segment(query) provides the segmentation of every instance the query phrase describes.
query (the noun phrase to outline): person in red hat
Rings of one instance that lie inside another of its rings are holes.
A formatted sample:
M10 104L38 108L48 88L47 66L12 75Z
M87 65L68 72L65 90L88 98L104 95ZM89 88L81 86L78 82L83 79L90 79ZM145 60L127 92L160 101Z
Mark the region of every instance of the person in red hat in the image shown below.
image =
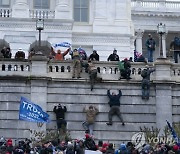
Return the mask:
M8 154L12 154L13 150L13 143L12 139L8 139L6 143L7 148L7 152Z

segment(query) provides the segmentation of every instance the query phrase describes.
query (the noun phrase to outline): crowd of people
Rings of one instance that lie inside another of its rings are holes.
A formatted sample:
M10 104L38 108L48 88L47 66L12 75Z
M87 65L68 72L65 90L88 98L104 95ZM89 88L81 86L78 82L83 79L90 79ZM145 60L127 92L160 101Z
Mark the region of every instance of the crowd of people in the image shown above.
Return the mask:
M145 46L147 50L147 55L144 55L135 50L134 51L134 61L132 56L129 59L130 62L153 62L154 60L154 53L156 49L156 42L152 35L153 34L148 34L148 37L145 43ZM172 55L174 58L174 62L177 63L180 55L180 38L176 36L175 36L173 40L171 41L170 46L169 55L168 56ZM63 52L59 49L55 50L52 46L51 49L49 56L48 55L49 59L61 60L59 61L65 60L65 56L69 53L73 60L73 52L72 52L69 47L66 51ZM99 61L99 56L96 50L93 50L92 54L88 57L86 53L82 48L79 48L77 49L80 55L80 59L83 60ZM12 56L11 50L10 47L5 47L1 50L0 55L0 57L3 58L11 58ZM107 61L120 61L120 59L117 53L117 51L114 47L113 53L108 56ZM15 59L16 59L20 60L25 59L25 52L21 49L23 48L19 48L15 55ZM35 52L33 48L29 51L28 59L31 59L34 54L35 56Z
M34 144L31 140L27 139L23 140L15 140L13 143L12 139L6 139L2 137L1 136L0 143L0 153L3 154L84 154L89 151L95 151L100 154L100 153L105 154L180 154L180 146L177 142L171 145L163 143L158 143L151 145L147 143L146 143L141 146L137 148L134 143L130 141L125 144L126 143L120 143L118 148L117 146L117 149L113 143L105 142L101 141L103 140L98 140L96 145L94 138L89 135L90 134L85 134L84 138L80 139L65 141L54 140L48 141L39 141Z

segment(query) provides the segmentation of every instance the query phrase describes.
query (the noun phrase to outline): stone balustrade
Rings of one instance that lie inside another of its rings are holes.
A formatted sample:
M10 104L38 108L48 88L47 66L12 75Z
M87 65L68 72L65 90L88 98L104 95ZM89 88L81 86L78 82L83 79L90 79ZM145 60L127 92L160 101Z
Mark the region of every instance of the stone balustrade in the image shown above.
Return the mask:
M53 19L55 16L55 11L51 10L39 9L33 9L35 10L30 10L30 18L38 18L49 19Z
M12 10L9 8L1 8L0 11L0 17L11 17L12 15Z
M34 76L34 74L32 74L32 63L34 63L34 61L30 61L26 60L22 61L17 61L14 59L7 60L9 59L1 61L0 62L0 68L1 76L9 76L13 75L24 76ZM63 61L57 61L53 60L51 61L44 61L45 65L47 68L45 73L46 77L54 78L67 79L71 79L73 67L72 66L72 62L71 60ZM100 62L94 62L97 67L98 71L98 75L104 79L105 80L118 80L120 76L120 72L118 68L117 62L98 61ZM145 64L140 62L132 62L131 65L131 74L132 80L140 80L142 79L141 75L141 71L145 68ZM171 68L170 66L171 72L170 71L171 79L168 80L175 81L180 81L179 77L180 75L180 66L179 64L171 63ZM82 74L81 72L82 79L88 79L88 73L85 72L85 68L83 66L82 70ZM41 66L41 61L39 62L40 66L39 64L38 66L38 61L35 62L37 63L34 68L35 69ZM151 77L152 80L156 79L155 78L155 72L154 72ZM154 68L156 67L149 63L150 67Z
M131 2L132 10L134 11L138 9L139 10L143 11L147 11L147 8L149 11L149 8L152 12L153 10L156 11L161 11L161 12L165 11L164 9L165 9L169 11L172 12L170 11L175 12L173 11L179 12L180 4L180 2L178 1L172 1L174 2L167 1L159 2L161 1L156 1L152 0L146 1L140 0L142 1L133 1ZM163 9L159 9L160 8L165 8Z

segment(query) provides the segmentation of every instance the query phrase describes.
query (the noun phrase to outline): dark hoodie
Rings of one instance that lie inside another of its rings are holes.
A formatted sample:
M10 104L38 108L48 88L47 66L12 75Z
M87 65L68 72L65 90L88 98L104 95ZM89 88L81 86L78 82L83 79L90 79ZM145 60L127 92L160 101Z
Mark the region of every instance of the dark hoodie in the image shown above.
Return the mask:
M110 99L108 103L110 106L110 107L115 106L120 106L120 100L119 100L122 95L121 89L120 91L119 89L119 94L117 95L111 95L110 93L110 89L109 91L108 89L107 94L109 98Z

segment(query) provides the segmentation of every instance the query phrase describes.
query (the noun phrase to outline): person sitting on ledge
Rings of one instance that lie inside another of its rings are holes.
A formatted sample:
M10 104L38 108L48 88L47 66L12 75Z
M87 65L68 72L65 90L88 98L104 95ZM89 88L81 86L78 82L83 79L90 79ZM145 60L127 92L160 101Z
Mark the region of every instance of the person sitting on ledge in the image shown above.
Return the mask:
M128 80L133 78L130 77L131 71L130 67L131 69L131 65L127 58L124 59L124 60L118 63L120 72L121 77L120 75L119 81L121 79L127 79Z
M25 54L22 49L23 48L19 48L15 55L15 59L20 60L24 60L25 58Z

